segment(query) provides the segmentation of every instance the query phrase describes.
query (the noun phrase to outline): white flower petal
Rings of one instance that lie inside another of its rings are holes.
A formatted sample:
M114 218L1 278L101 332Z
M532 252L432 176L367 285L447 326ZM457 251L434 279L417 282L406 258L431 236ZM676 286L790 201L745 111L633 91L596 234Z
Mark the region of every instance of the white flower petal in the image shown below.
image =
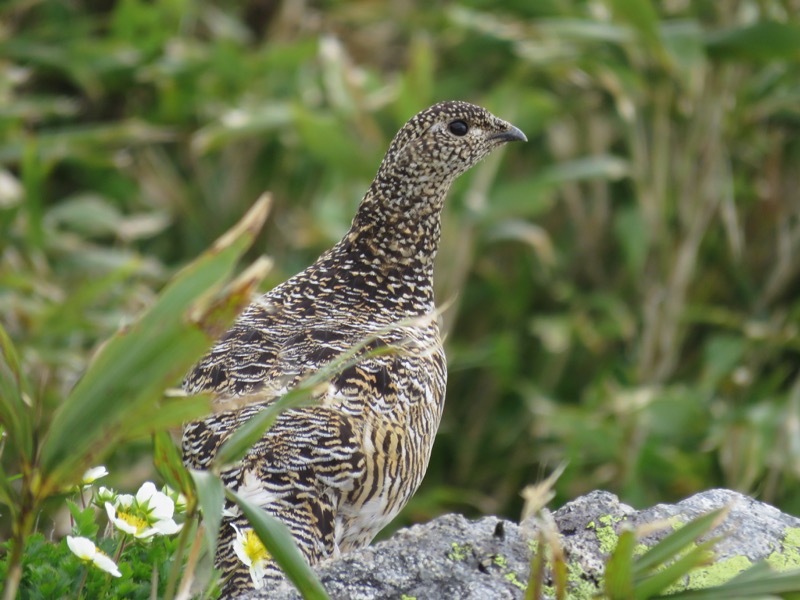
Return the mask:
M138 539L146 540L151 538L160 533L159 530L153 527L149 527L140 531L135 530L130 532Z
M88 469L85 473L82 478L82 484L90 484L100 478L104 477L109 474L105 466L102 465Z
M123 519L116 516L116 508L108 502L105 502L105 508L110 522L118 529L125 533L135 535L137 532L137 528Z
M136 501L140 504L144 504L150 500L150 499L157 491L153 482L144 482L136 494Z
M132 506L134 499L133 495L125 494L119 494L116 501L115 506L123 508L128 508Z
M171 535L177 533L182 527L182 525L177 524L174 520L170 519L166 519L155 522L152 526L157 529L160 534L165 535Z
M150 518L156 520L171 519L174 513L174 503L169 497L161 492L156 491L150 498L147 511Z
M94 565L116 577L121 577L121 574L117 566L111 558L98 551L92 561Z
M257 590L264 586L265 561L259 560L252 564L249 569L254 588Z
M232 542L234 551L240 561L250 568L251 565L251 560L245 551L244 544L246 539L244 535L235 525L231 524L231 526L236 530L236 539Z
M133 535L139 537L137 528L133 525L122 519L114 519L113 522L114 526L125 533Z
M82 560L92 561L97 552L96 546L93 541L84 537L79 537L67 536L67 545L72 552Z

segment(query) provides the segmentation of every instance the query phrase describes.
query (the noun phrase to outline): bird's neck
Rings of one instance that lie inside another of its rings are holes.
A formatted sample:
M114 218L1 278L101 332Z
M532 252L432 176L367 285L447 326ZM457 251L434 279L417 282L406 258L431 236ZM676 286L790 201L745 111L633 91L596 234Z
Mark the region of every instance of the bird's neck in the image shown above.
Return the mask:
M408 176L404 173L390 172L380 170L363 199L353 220L351 228L343 241L365 251L385 268L408 268L428 270L432 273L432 267L439 245L441 230L441 214L444 201L452 181L434 177Z

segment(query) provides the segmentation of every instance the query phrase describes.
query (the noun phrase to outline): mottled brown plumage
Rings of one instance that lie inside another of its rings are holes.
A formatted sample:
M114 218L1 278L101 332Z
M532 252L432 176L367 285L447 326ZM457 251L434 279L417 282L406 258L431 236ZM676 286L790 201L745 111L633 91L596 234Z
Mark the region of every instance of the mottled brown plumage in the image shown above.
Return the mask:
M318 405L286 411L240 463L224 472L224 483L253 500L286 523L310 563L366 545L399 512L419 486L425 472L442 412L446 380L446 362L439 334L433 291L433 262L439 245L441 208L452 181L506 141L526 139L519 130L475 105L455 101L439 103L414 116L396 135L344 238L304 271L280 285L252 304L184 381L187 391L213 390L218 396L218 412L185 428L183 443L184 461L193 468L205 468L223 442L242 423L310 375L368 337L372 339L357 363L329 377L328 384L319 388ZM223 519L217 561L224 575L233 574L223 593L229 597L251 588L250 575L233 553L234 525L246 527L246 520L240 515ZM369 349L384 345L394 348L394 352L364 356Z

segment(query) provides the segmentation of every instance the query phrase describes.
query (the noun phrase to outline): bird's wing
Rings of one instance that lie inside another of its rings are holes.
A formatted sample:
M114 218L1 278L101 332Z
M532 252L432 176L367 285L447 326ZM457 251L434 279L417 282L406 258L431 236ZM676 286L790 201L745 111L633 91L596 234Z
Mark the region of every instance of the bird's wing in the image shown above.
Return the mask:
M364 476L365 460L361 446L359 426L356 419L340 412L335 407L315 406L285 411L241 462L223 471L223 482L240 495L282 521L288 528L309 562L313 564L335 552L335 514L341 499L354 488L356 480ZM242 532L251 526L234 504L229 502L226 507L231 515L224 517L219 536L218 566L226 573L235 573L224 593L231 595L240 589L249 589L250 573L235 553L236 527ZM280 570L270 562L265 568L268 578L281 578Z

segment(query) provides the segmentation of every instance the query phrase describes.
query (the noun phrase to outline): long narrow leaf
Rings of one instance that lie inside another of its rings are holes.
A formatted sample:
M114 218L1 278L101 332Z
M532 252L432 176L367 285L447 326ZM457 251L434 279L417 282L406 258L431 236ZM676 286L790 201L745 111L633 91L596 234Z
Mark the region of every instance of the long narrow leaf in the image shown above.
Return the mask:
M726 507L722 507L690 521L666 537L638 558L635 567L635 577L642 577L648 572L676 556L688 545L694 543L697 539L710 531L722 521L730 510Z
M167 430L179 427L183 424L211 413L211 393L171 398L162 401L151 414L143 413L134 416L132 425L123 429L122 440L141 438L154 432Z
M281 412L307 404L313 396L313 390L321 383L328 380L334 374L369 358L398 352L399 350L391 346L382 345L364 352L362 350L380 338L381 335L391 329L404 326L419 318L416 317L410 320L404 320L368 336L307 377L297 386L274 403L252 417L227 439L219 450L214 461L215 468L220 469L241 459L246 453L264 434Z
M716 538L703 543L692 549L642 581L636 583L634 597L638 600L645 600L663 591L696 568L709 564L713 558L712 548L720 539Z
M4 328L0 324L0 420L16 451L20 453L28 462L32 457L31 411L24 399L25 381L20 365L20 361L13 343Z
M724 584L710 588L689 590L672 594L654 597L653 600L711 600L743 598L747 599L777 597L795 600L800 596L800 570L794 570L777 573L768 569L765 571L758 562L756 565ZM749 570L757 569L756 574L749 574Z
M203 514L206 537L210 555L215 557L218 536L224 504L225 489L223 484L218 476L207 471L200 471L192 469L189 473L194 483L198 502Z
M154 464L159 473L170 487L182 493L188 498L193 495L192 477L184 465L179 451L166 431L159 431L153 435L153 456Z
M242 290L220 302L213 302L213 314L209 314L210 292L219 288L232 271L238 259L252 243L267 215L269 204L268 197L262 197L236 226L226 234L208 251L178 274L143 317L126 331L119 332L103 348L57 413L42 449L42 466L48 491L70 483L79 473L89 455L96 459L119 437L121 429L131 416L144 410L159 400L164 389L172 385L208 348L221 327L226 326L246 304Z
M626 530L620 534L617 545L607 563L605 574L605 592L611 600L628 600L633 598L633 557L636 541L636 536L634 530Z

